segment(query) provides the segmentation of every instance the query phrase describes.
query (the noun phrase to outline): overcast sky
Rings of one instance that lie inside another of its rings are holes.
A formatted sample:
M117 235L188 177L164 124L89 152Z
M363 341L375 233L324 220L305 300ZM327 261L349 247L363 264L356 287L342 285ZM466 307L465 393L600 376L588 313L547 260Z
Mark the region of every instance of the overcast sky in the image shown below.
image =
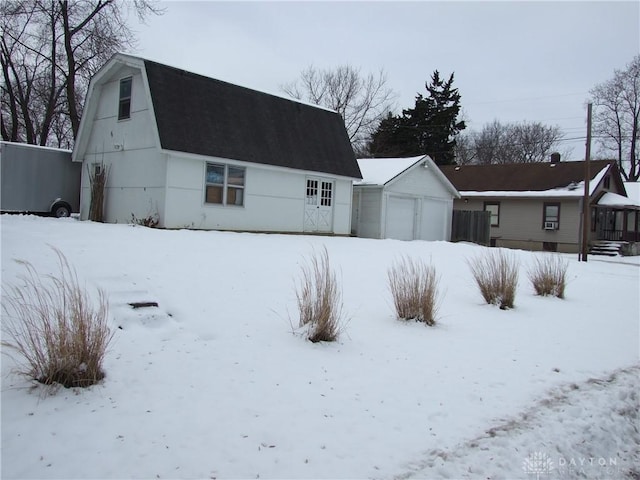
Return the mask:
M563 148L573 148L571 159L583 159L586 130L586 105L591 87L612 77L614 69L623 69L640 50L640 2L430 2L273 2L163 1L164 15L133 26L138 33L139 49L134 54L176 67L259 90L282 95L281 85L295 80L305 67L331 68L345 64L360 68L363 74L385 70L390 87L397 93L397 112L413 106L417 93L426 93L424 86L436 68L446 77L453 72L469 129L480 130L484 124L496 119L502 122L535 121L560 126L568 139L583 138L563 143Z

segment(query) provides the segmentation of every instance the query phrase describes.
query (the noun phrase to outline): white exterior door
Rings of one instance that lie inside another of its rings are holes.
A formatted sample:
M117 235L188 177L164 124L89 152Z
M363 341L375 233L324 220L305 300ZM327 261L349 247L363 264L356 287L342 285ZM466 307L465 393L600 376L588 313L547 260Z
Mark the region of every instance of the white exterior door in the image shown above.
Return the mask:
M387 200L386 216L385 227L385 238L404 240L415 240L416 199L412 198L395 196L389 196Z
M305 209L304 218L304 230L314 232L331 232L333 224L334 183L332 180L318 177L308 177L306 181Z

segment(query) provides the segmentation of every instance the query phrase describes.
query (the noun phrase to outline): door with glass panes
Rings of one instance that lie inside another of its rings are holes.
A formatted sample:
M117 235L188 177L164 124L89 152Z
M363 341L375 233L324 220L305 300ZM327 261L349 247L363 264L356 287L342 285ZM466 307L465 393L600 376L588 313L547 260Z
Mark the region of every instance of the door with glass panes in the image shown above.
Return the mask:
M306 182L305 210L304 219L304 231L317 232L332 232L333 210L334 182L329 179L318 177L307 177Z

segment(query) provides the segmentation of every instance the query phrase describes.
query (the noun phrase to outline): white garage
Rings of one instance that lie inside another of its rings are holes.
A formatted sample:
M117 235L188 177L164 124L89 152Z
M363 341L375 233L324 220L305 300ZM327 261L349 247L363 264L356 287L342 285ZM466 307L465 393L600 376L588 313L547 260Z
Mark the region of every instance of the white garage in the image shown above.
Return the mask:
M352 234L366 238L389 238L403 240L450 240L453 199L460 197L458 192L427 155L408 158L385 158L359 159L358 163L364 179L354 183L354 194L352 206Z

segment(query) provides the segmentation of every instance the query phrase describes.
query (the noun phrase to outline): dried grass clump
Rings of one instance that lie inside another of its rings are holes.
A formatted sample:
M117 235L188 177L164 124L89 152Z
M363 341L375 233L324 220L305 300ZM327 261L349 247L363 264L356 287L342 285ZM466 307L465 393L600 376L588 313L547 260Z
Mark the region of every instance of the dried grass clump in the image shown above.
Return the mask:
M518 281L519 266L515 257L503 250L488 250L483 254L468 261L470 267L474 278L480 290L482 296L487 303L497 305L502 309L506 309L513 308Z
M537 295L545 296L550 295L563 299L566 285L566 273L568 268L568 264L560 255L545 255L541 257L536 257L534 264L528 271L528 276Z
M435 325L435 319L437 311L438 287L438 278L434 267L419 260L404 257L389 267L388 274L389 284L396 312L397 318L403 320L414 320L422 322L429 326Z
M79 285L76 273L62 253L54 248L59 264L59 274L40 277L36 270L28 261L18 261L25 267L25 273L19 277L19 284L4 287L2 307L4 313L2 325L3 345L17 352L18 364L17 372L46 385L60 384L66 387L85 387L96 383L104 377L102 366L107 347L113 335L107 325L108 315L108 304L104 293L99 290L97 306L93 304L86 290Z
M320 254L315 253L309 262L302 266L302 277L296 293L300 319L298 327L307 329L307 338L312 342L331 342L337 340L342 328L344 321L342 299L342 295L335 272L331 270L328 253L325 247Z
M88 166L89 171L90 189L90 204L88 218L89 220L97 222L104 222L104 211L106 187L109 167L103 164L102 163L99 168L94 168L93 172Z

